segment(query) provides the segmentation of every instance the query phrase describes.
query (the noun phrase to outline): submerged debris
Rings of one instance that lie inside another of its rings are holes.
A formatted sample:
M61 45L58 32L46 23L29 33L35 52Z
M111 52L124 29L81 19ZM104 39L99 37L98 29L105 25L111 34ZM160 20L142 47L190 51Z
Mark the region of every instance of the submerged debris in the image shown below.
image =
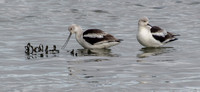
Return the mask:
M53 45L53 49L49 49L47 44L45 48L44 47L41 43L39 46L33 47L29 42L25 47L25 54L27 55L27 59L30 59L40 57L48 57L48 54L54 54L54 57L56 53L57 55L59 52L60 51L56 49L56 45Z

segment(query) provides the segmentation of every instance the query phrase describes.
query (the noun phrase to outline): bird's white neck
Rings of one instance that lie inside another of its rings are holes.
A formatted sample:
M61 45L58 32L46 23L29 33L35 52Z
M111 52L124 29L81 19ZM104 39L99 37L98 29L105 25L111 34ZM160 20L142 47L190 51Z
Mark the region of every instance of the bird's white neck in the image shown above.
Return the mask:
M83 43L82 44L83 40L83 31L80 27L77 32L75 34L76 39L79 44L82 45Z

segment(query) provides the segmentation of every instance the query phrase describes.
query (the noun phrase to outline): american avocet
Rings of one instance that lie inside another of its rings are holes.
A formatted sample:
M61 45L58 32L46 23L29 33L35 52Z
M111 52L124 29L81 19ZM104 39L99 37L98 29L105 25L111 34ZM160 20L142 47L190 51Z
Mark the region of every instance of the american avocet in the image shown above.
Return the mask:
M83 47L87 49L97 49L108 48L115 45L119 44L122 40L121 39L117 39L113 36L107 33L106 33L99 29L89 29L84 32L83 31L79 25L73 24L72 25L68 27L68 29L70 33L68 37L66 42L65 43L62 48L64 49L66 46L72 34L75 33L75 36L78 43Z
M149 19L146 17L144 17L140 19L138 23L138 30L137 39L140 44L146 47L159 47L169 42L177 40L178 39L174 37L176 36L180 36L179 35L175 35L171 33L164 30L157 26L151 26L149 23Z

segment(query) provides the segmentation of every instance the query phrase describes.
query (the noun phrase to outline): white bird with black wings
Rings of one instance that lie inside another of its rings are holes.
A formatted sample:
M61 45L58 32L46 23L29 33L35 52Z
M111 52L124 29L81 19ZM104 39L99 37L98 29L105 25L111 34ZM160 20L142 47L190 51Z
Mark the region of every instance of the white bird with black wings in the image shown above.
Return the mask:
M175 35L162 29L159 27L155 26L151 26L149 23L149 19L146 17L144 17L140 19L138 23L138 30L137 39L140 44L146 47L159 47L169 42L177 40L178 39L174 37L176 36L180 36L179 35Z
M68 37L66 42L63 46L62 48L65 48L72 34L75 33L75 36L78 43L83 47L87 49L99 49L108 48L115 45L119 44L122 40L123 39L118 39L111 35L102 31L103 30L97 29L89 29L84 32L83 31L79 25L73 24L72 25L68 27L68 29L70 33L69 37Z

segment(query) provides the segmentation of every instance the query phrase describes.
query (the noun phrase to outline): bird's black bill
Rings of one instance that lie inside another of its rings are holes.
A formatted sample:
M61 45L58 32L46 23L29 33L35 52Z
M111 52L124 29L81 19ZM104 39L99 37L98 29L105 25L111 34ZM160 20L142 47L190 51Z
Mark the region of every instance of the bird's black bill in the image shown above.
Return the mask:
M147 25L153 27L149 24L147 24Z
M72 34L71 32L68 37L66 42L65 43L62 47L61 49L63 49L67 46L68 42L69 41Z

